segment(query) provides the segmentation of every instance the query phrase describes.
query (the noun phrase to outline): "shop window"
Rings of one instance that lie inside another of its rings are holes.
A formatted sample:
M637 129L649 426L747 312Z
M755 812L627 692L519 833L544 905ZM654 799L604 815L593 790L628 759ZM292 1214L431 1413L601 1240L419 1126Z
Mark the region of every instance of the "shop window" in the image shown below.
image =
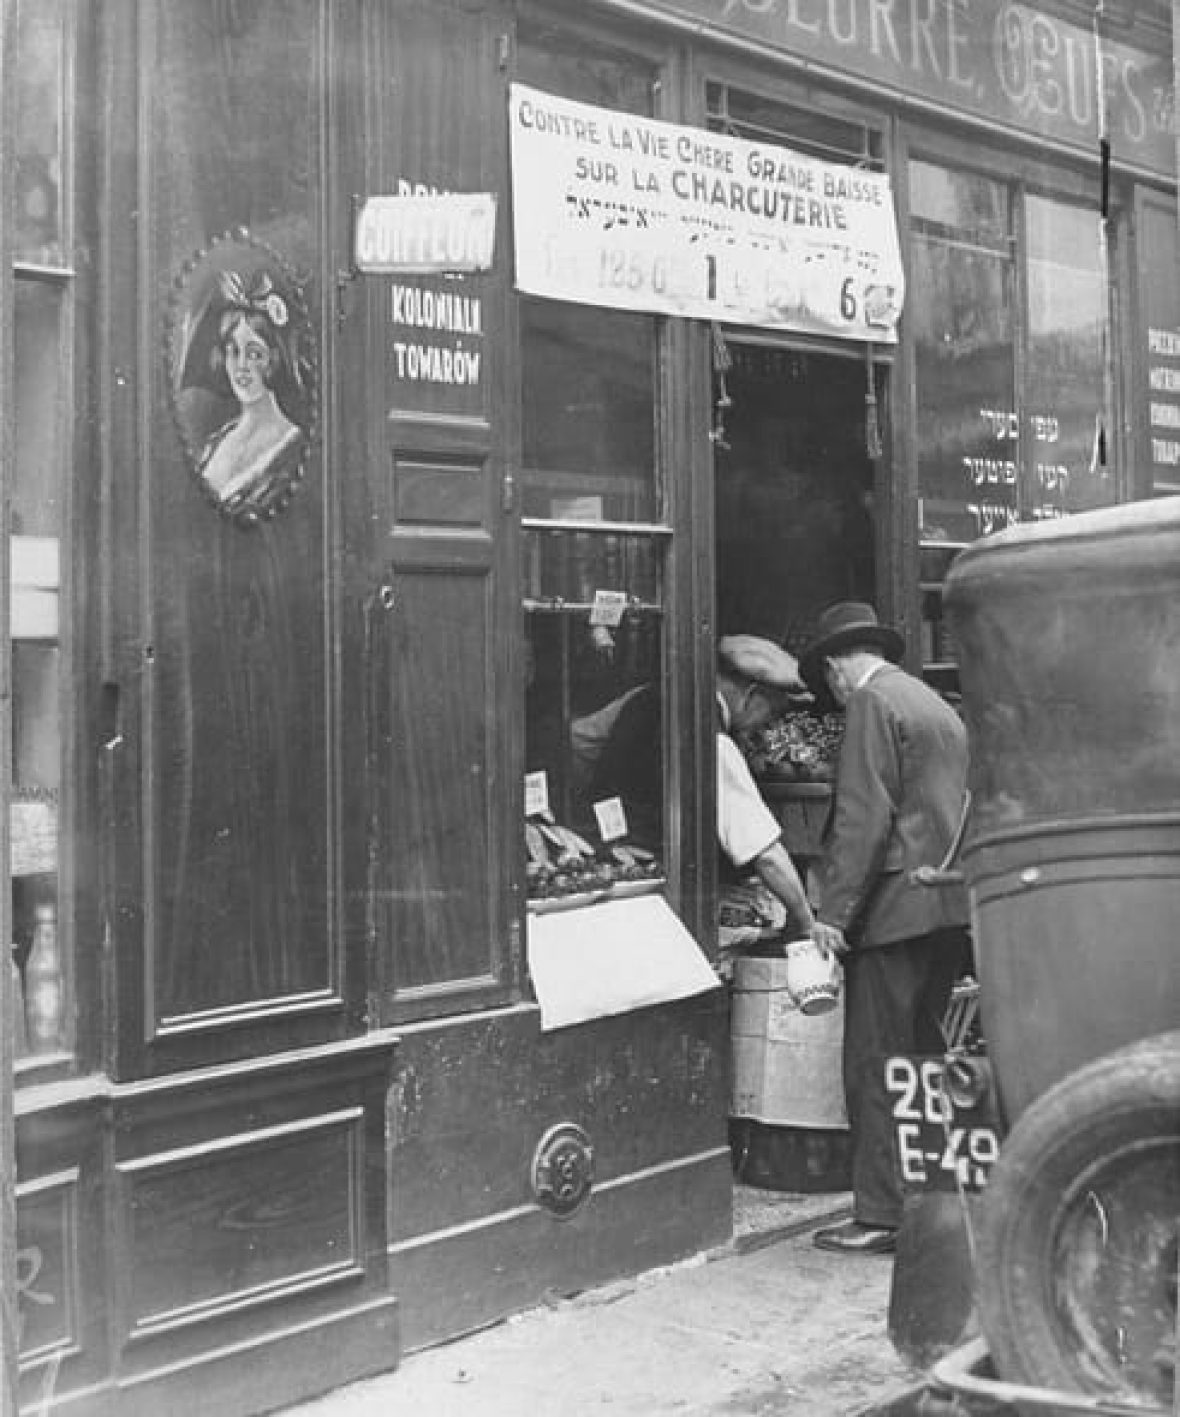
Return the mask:
M1110 391L1107 382L1109 327L1101 223L1095 210L1028 195L1025 206L1028 253L1028 360L1021 422L1025 443L1023 519L1048 519L1109 504L1115 500Z
M922 542L966 544L980 534L1018 520L1016 438L1013 423L1015 388L1015 303L1016 271L1008 191L1001 183L916 162L911 167L912 234L909 285L924 297L910 302L907 312L914 338L919 409L917 423L919 480L922 497Z
M68 602L61 550L67 526L65 462L71 441L71 326L75 296L74 274L67 262L69 214L64 177L68 159L64 118L68 59L60 0L36 0L16 7L15 196L14 227L14 394L12 424L15 457L11 499L12 800L10 813L13 910L14 1036L18 1072L25 1073L67 1056L73 1047L67 951L59 869L62 812L63 604Z
M522 400L521 500L527 681L525 722L530 901L534 910L595 899L658 880L663 870L666 790L663 767L664 564L671 533L663 518L656 422L658 327L654 317L525 297L521 302ZM560 32L537 30L521 35L518 78L541 89L601 106L650 115L654 73L633 56L597 49Z
M915 351L923 663L929 678L954 683L953 652L941 610L941 586L956 552L971 541L1022 521L1058 517L1115 500L1110 444L1109 325L1100 220L1095 210L1024 191L1021 184L914 160L909 169L911 223L909 286L923 295L908 306Z
M574 518L600 521L649 522L655 519L653 321L647 316L527 298L522 303L524 406L522 468L522 509L525 517L558 520Z
M920 591L922 599L922 661L931 675L950 675L954 656L941 612L941 585L955 552L979 535L1018 520L1016 439L1014 430L1016 269L1010 195L1004 183L915 161L910 167L911 232L909 286L924 297L910 302L907 312L914 338L918 412L916 430L920 509Z

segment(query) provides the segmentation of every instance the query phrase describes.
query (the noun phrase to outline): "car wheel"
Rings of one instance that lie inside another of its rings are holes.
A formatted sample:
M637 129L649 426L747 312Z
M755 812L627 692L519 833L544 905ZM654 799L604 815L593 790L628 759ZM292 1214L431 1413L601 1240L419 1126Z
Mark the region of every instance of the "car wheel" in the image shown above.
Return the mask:
M976 1264L980 1317L998 1375L1011 1382L1157 1404L1171 1412L1177 1352L1177 1227L1180 1216L1180 1031L1158 1035L1113 1052L1071 1073L1028 1107L1006 1138L979 1207Z

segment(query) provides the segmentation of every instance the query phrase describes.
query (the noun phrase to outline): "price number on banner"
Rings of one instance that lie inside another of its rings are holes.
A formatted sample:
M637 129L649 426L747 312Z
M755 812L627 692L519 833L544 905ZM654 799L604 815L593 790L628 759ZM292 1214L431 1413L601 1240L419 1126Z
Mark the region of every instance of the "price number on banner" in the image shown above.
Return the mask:
M665 255L635 247L617 246L604 246L598 252L598 280L600 288L618 293L624 292L632 296L647 295L666 298L671 292L672 281L669 261Z
M846 276L840 282L838 303L840 319L846 323L862 322L869 327L886 329L895 326L900 314L900 306L897 290L891 285L866 281L854 276Z
M895 1056L886 1061L885 1083L892 1102L892 1112L902 1179L910 1187L933 1190L962 1188L969 1191L981 1190L999 1154L999 1140L996 1128L982 1105L961 1112L946 1091L943 1059Z

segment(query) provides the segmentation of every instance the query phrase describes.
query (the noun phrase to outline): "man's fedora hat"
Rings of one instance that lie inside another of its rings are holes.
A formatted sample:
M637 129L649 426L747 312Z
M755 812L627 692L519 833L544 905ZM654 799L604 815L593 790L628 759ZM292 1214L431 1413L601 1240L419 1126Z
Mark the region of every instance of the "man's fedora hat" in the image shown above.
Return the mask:
M854 646L876 648L887 660L899 662L904 654L904 640L897 631L880 623L873 607L867 603L849 601L831 605L820 614L812 637L798 658L803 679L814 684L819 679L823 658Z

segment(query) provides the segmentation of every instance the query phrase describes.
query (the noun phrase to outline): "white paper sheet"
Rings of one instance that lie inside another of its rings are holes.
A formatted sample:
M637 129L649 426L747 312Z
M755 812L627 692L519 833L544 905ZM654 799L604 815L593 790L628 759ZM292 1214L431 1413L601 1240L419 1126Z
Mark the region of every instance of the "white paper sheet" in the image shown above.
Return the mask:
M720 981L700 948L661 895L651 895L591 905L575 910L528 917L528 959L545 1031L662 1002L684 998L720 987Z

